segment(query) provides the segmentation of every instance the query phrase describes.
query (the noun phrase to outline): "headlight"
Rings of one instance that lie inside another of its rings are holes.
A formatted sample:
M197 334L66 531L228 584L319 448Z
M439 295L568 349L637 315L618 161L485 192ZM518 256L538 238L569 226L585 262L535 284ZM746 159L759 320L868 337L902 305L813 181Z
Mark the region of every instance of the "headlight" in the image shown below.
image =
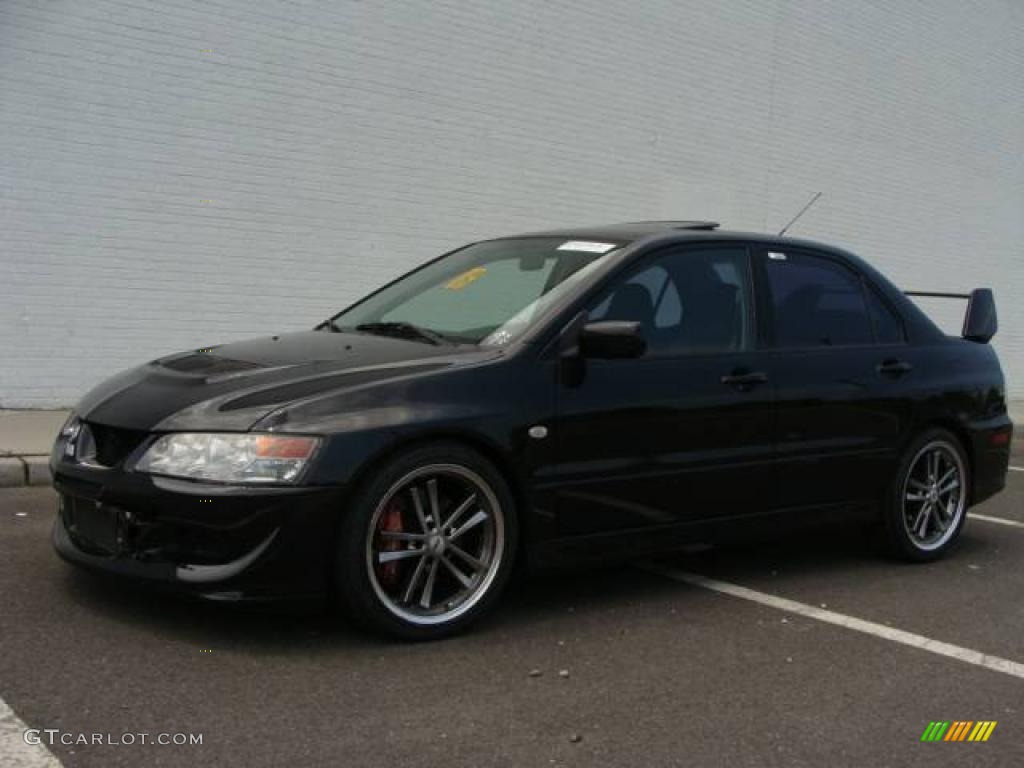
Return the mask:
M295 483L312 456L319 441L312 437L257 434L174 433L162 436L150 447L136 465L134 469L147 473L229 483Z
M81 425L79 418L73 411L66 420L59 433L60 437L67 439L77 436Z
M64 456L74 456L76 449L76 441L81 430L81 422L75 413L72 412L60 430L57 440L64 442L63 452Z

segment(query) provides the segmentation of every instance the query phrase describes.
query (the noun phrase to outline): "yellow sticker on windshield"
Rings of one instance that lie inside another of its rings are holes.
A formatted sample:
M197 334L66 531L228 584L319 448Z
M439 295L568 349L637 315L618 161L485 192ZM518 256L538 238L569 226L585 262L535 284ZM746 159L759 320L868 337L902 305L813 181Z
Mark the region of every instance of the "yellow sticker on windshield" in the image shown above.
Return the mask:
M474 267L458 275L447 283L445 286L448 290L458 291L463 289L483 276L488 270L484 267Z

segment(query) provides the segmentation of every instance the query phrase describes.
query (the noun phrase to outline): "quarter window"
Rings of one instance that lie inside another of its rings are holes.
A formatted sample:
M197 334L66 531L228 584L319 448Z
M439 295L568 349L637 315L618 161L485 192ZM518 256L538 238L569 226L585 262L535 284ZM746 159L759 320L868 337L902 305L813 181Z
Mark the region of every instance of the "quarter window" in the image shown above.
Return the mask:
M840 346L870 344L874 337L861 279L856 273L831 260L802 253L784 253L770 252L765 263L774 319L774 343L780 347Z
M648 355L695 354L720 353L747 347L749 307L748 302L747 258L745 248L687 248L673 250L634 272L604 294L588 313L591 321L608 320L639 322L648 347Z

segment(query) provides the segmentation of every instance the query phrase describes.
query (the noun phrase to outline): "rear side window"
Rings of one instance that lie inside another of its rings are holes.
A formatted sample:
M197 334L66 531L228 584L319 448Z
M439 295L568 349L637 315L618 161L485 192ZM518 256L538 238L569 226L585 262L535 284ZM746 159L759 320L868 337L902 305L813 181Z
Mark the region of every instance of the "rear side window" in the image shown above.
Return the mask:
M845 346L871 344L874 340L873 327L866 302L860 275L829 259L799 252L770 252L764 263L773 310L775 346L783 347Z
M905 338L901 319L880 296L874 288L867 290L869 310L875 331L876 339L879 344L895 344L903 342Z

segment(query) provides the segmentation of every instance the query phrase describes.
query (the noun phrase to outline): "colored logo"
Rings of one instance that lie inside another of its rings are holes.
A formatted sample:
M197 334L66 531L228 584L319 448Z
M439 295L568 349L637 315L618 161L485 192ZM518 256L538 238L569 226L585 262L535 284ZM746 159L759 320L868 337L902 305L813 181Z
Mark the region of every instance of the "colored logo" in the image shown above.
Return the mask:
M952 741L963 742L961 741L983 742L988 740L998 721L931 721L920 738L922 742Z

